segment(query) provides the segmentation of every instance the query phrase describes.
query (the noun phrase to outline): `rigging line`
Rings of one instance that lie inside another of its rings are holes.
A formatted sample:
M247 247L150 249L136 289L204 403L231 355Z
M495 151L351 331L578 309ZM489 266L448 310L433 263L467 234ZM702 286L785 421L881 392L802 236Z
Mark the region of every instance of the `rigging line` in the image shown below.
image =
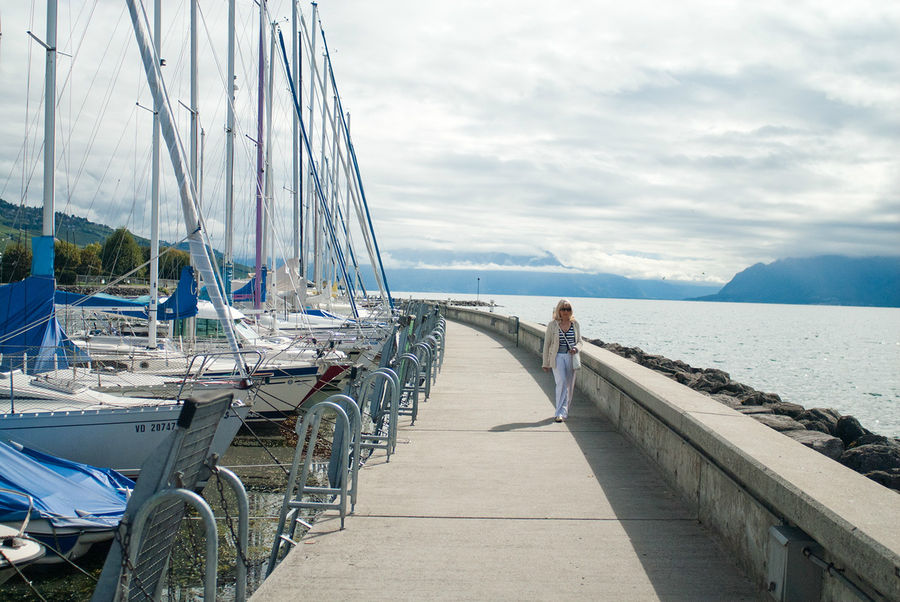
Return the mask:
M91 134L88 139L88 144L82 156L81 163L78 167L74 181L71 186L70 190L75 190L85 169L88 159L91 155L91 151L98 135L101 130L99 126L105 115L112 97L112 87L118 79L123 67L126 53L124 45L117 54L119 58L119 63L114 75L107 87L104 97L104 101L95 117L94 122L90 130ZM95 100L90 94L86 94L72 123L79 123L89 101ZM103 51L103 57L110 55L109 49L122 21L122 13ZM68 137L61 140L60 156L67 155L71 141L71 131ZM93 76L87 90L92 90L100 72L99 68L94 71ZM68 208L71 197L68 197L66 207Z
M349 128L345 120L340 95L338 92L333 67L330 60L330 56L324 30L321 25L320 20L320 31L325 49L326 56L329 56L329 63L332 87L334 94L337 99L338 107L344 132L346 136L346 142L348 150L352 158L354 169L356 173L357 181L368 221L369 229L371 230L379 265L382 275L384 285L390 306L393 310L394 306L379 249L364 190L362 185L362 181L355 150L350 137Z
M339 261L345 284L348 290L348 297L354 317L358 319L359 315L354 296L353 288L346 269L346 264L338 242L331 214L321 187L318 171L313 168L313 175L320 202L331 239L336 258ZM301 110L297 97L293 81L290 76L290 66L282 33L279 28L279 42L282 53L282 63L285 69L286 77L290 83L290 87L294 103L295 109L299 114ZM309 152L311 149L305 126L301 123L300 128L305 146Z

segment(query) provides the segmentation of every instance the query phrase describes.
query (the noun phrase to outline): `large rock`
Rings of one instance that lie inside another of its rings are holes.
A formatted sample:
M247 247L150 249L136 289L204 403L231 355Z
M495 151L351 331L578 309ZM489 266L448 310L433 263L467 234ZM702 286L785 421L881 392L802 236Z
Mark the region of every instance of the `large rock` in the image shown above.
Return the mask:
M750 415L757 421L779 432L804 429L803 425L788 416L769 413L757 413Z
M783 402L773 404L770 406L775 414L785 415L796 419L801 414L806 410L802 405L794 403L781 401Z
M862 427L858 420L854 417L850 415L840 417L836 424L834 435L840 438L843 442L845 447L849 447L861 437L869 433L866 429Z
M877 471L889 471L900 468L900 446L888 444L868 444L858 446L847 450L840 456L839 461L846 466L863 474Z
M754 390L740 398L743 405L766 405L768 406L783 403L779 395L772 393L766 393Z
M842 416L834 410L827 408L813 408L805 411L794 418L804 424L811 430L817 430L834 434L838 419ZM808 423L820 423L826 425L824 430L819 426L813 427Z
M703 371L697 378L694 387L697 390L713 393L717 392L731 382L728 374L720 370L711 369Z
M803 430L791 430L787 431L783 431L783 434L831 458L836 460L842 457L843 449L843 444L841 440L835 437L817 431Z
M750 406L742 405L735 408L738 411L746 415L773 414L770 408L763 406Z
M858 446L874 444L889 445L897 444L884 436L872 433L868 433L858 438L854 443L853 447L858 447Z
M865 474L865 476L889 488L900 491L900 469L893 469L890 471L873 471Z

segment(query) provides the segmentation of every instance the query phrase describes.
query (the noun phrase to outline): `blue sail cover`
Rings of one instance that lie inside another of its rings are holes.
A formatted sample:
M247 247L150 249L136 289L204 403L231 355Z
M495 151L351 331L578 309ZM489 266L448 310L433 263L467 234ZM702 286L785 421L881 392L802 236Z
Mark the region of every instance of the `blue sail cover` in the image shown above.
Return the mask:
M134 487L134 482L113 470L98 468L55 457L11 443L0 441L0 487L28 494L33 498L34 504L31 515L32 519L46 519L56 527L97 528L115 528L120 521L125 509L129 493ZM0 522L22 522L28 511L28 501L20 496L0 491Z
M234 302L244 302L253 301L255 288L256 276L254 276L249 282L233 293ZM266 302L266 296L267 268L263 265L262 269L261 294L261 302Z
M56 290L55 295L55 304L70 306L108 312L134 317L147 318L147 302L119 297L103 293L98 293L88 296L66 291Z
M28 354L28 372L42 372L58 368L62 369L68 367L70 361L85 361L89 357L67 338L56 318L54 306L55 279L47 276L30 276L24 280L0 286L0 370L22 369L23 355Z
M198 296L197 283L191 266L186 266L182 268L178 285L174 294L158 307L157 320L172 320L192 317L198 314Z
M128 299L102 293L98 293L88 296L62 291L56 291L55 298L56 304L86 308L133 317L146 319L148 315L149 296L143 296L136 299ZM184 266L175 293L157 307L157 320L171 320L192 317L197 314L197 289L196 282L193 276L193 267Z

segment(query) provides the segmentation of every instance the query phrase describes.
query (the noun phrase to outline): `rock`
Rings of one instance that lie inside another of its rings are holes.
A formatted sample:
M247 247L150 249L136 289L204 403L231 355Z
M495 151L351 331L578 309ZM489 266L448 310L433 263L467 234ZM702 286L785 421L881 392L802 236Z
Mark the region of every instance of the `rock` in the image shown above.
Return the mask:
M698 381L698 377L696 375L684 372L678 372L671 376L679 383L688 387L696 390L696 385Z
M803 425L788 416L782 415L778 415L771 413L759 413L751 415L753 418L763 424L775 430L780 432L792 430L803 430Z
M768 405L766 406L782 403L781 397L776 394L759 392L754 390L742 397L741 402L745 405Z
M741 405L734 408L738 411L746 415L769 414L771 415L772 413L771 409L763 406L749 406Z
M788 431L783 431L783 434L831 458L836 460L842 457L843 449L843 444L840 439L820 432L807 430L790 430Z
M889 471L900 468L900 447L893 445L868 444L855 447L845 451L838 460L846 466L852 469L865 474L876 471Z
M736 398L732 396L723 394L707 394L712 398L721 403L725 405L734 409L741 407L740 401Z
M886 487L896 490L900 493L900 469L894 469L890 471L872 471L864 475L873 480Z
M729 381L729 382L710 391L714 393L728 393L738 397L753 392L752 388L744 384L733 381Z
M801 414L805 411L804 407L798 404L782 401L782 402L774 404L770 406L775 414L784 415L789 416L796 419Z
M868 433L858 438L854 443L853 447L872 444L891 445L898 445L893 441L884 436L871 433Z
M798 421L805 424L808 422L820 422L826 425L827 430L822 432L834 433L840 414L834 410L826 408L813 408L805 411L795 417ZM817 428L814 430L821 430Z
M831 431L828 424L820 420L816 420L800 419L798 416L798 422L804 426L807 430L820 432L826 434L831 435Z
M834 435L840 438L844 443L846 447L850 447L855 441L864 435L870 433L865 429L861 425L856 418L850 415L840 417L836 424Z
M696 381L695 389L712 393L716 393L723 387L727 385L730 381L728 374L719 370L707 370L700 374Z

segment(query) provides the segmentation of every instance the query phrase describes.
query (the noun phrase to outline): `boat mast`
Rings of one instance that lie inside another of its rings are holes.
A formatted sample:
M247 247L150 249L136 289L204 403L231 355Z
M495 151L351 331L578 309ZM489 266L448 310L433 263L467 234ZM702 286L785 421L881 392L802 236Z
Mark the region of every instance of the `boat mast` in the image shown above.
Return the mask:
M234 161L234 139L235 115L234 111L235 93L235 0L229 0L228 15L227 70L227 90L226 145L225 218L224 278L226 300L230 305L233 301L232 283L233 273L233 237L234 187L233 183Z
M55 130L57 31L57 0L47 0L47 30L45 72L45 107L44 152L43 215L43 222L42 233L44 237L55 237L55 210L54 206L55 198Z
M270 43L267 78L266 105L265 165L264 169L265 181L265 215L264 246L267 256L268 277L267 286L268 291L277 291L277 274L275 268L275 239L274 199L272 169L272 119L273 89L273 71L274 63L270 58L274 56L275 48L275 42L274 29L276 25L273 21L270 32ZM277 295L267 297L271 306L277 309Z
M43 193L42 236L32 238L32 275L54 278L54 261L55 211L54 207L55 187L55 126L56 80L57 4L56 0L47 0L47 38L46 42L40 40L32 34L29 34L46 49L45 74L44 152L44 174Z
M151 241L150 264L150 301L148 309L149 318L148 329L148 347L154 350L157 346L157 317L158 295L159 241L159 196L160 152L159 99L154 96L154 101L151 157L152 161L151 176ZM154 45L157 56L161 56L161 0L155 0L154 7Z
M300 265L300 234L299 179L300 175L299 154L300 150L299 141L299 131L298 116L292 111L292 140L291 144L292 152L292 229L293 257ZM292 53L291 58L293 67L292 72L295 87L299 90L299 61L298 2L295 0L292 4Z
M314 180L310 179L308 185L309 207L312 211L311 215L312 225L311 229L313 261L313 283L320 294L321 292L320 238L317 234L321 228L319 223L320 209L313 199L315 194L312 190ZM310 73L315 74L315 59L317 16L317 3L312 1L312 34L310 38ZM311 142L313 138L315 94L315 77L310 77L309 120L309 129L307 136ZM312 175L314 161L310 147L307 157L310 169Z
M194 183L197 206L198 212L200 208L200 193L201 187L199 163L199 102L198 79L198 0L191 0L190 7L190 111L191 115L190 128L190 174ZM196 336L196 318L192 317L185 320L187 339L193 343Z
M262 273L263 237L263 138L264 98L265 60L266 0L260 0L259 29L258 99L257 108L257 168L256 191L256 227L255 260L256 275L254 285L253 297L254 309L260 310L262 293L261 284Z

